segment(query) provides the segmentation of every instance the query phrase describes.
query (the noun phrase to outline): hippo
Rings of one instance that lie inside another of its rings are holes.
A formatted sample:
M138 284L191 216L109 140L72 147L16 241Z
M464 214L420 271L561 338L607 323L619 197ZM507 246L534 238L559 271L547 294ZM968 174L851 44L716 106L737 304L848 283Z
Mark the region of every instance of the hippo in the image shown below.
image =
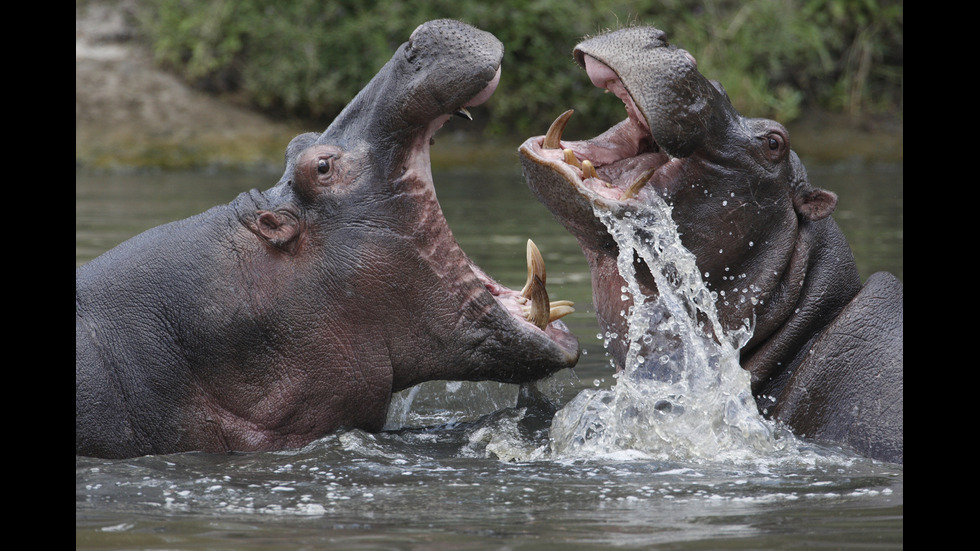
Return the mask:
M512 383L531 382L577 364L579 343L559 319L573 310L570 302L548 300L542 256L529 240L529 281L520 292L501 286L470 261L455 241L436 197L429 160L433 134L455 114L471 119L470 109L488 99L499 82L503 46L493 35L455 20L436 20L421 25L322 133L301 133L287 145L284 176L266 192L252 190L194 217L156 227L123 243L76 270L76 455L115 458L194 451L217 453L265 451L301 447L337 429L352 428L382 430L392 393L429 380L489 380Z
M862 286L849 245L831 216L838 202L835 193L813 187L784 127L775 121L740 116L720 84L701 75L691 54L667 42L664 31L635 25L586 39L574 48L573 57L595 86L617 95L626 105L627 118L593 139L572 141L561 138L571 110L559 116L545 135L529 138L519 148L525 179L533 192L580 244L591 270L593 297L600 328L616 337L608 347L618 369L622 369L628 346L622 291L624 281L617 268L618 245L596 215L607 212L622 217L655 199L666 201L684 247L693 254L705 285L715 296L719 319L727 332L751 322L752 336L739 348L739 364L750 373L752 394L762 415L789 427L796 435L845 446L866 457L903 463L903 284L890 273L873 273ZM633 263L643 296L654 297L658 291L648 266L640 258ZM752 300L729 300L751 289Z

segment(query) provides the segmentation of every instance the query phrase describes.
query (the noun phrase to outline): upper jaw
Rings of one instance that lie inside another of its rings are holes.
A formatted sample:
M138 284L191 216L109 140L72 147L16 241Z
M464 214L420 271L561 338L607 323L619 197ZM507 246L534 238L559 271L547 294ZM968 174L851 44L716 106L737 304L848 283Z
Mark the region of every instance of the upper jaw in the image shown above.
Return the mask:
M532 241L528 240L526 250L528 273L526 282L522 290L518 291L501 285L466 257L465 253L449 254L447 258L465 258L466 268L472 275L472 280L483 288L475 291L488 293L500 308L488 312L487 324L505 331L516 331L524 336L520 341L533 343L539 349L532 354L549 356L556 369L574 366L579 357L579 345L577 339L560 319L574 311L572 301L562 300L552 301L546 289L546 269L542 255ZM429 149L434 140L434 134L454 115L469 120L473 120L468 108L482 104L492 95L499 81L500 71L499 65L496 73L481 91L448 114L439 115L429 125L427 130L415 144L408 171L400 177L402 181L413 179L424 183L425 188L434 189L429 160ZM440 240L458 251L459 245L447 231ZM445 272L446 277L452 277L452 267L436 265L435 270ZM493 318L508 317L512 322L503 325ZM441 223L448 225L440 212ZM429 222L431 231L433 222L430 218Z
M498 63L495 73L489 80L483 89L470 99L463 102L448 112L439 114L429 124L424 134L423 143L430 144L436 132L447 122L454 116L469 120L474 120L468 109L485 103L492 95L498 86L501 74L501 67Z

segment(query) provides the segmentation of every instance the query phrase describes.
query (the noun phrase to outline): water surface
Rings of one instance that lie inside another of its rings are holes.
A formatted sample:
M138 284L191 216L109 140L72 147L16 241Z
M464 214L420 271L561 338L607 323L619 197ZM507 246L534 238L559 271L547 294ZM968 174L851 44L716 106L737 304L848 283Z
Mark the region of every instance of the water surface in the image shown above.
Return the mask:
M524 242L532 237L548 265L548 288L553 299L575 300L577 312L564 319L580 339L584 351L579 366L526 389L494 383L431 382L394 397L386 431L378 434L350 431L332 434L298 451L223 455L191 453L113 461L76 458L76 548L280 549L285 547L353 549L585 549L607 546L620 548L755 549L818 546L840 549L900 548L903 542L903 467L860 458L840 448L799 441L773 428L778 445L771 452L731 458L673 457L619 447L586 456L556 453L548 437L555 406L564 406L585 391L608 390L616 384L592 311L589 273L577 244L531 195L521 179L516 162L505 168L468 167L437 171L434 179L446 216L464 250L491 275L512 288L524 284ZM280 176L274 173L193 172L140 174L76 174L76 267L143 229L201 212L251 188L268 189ZM863 278L880 269L902 276L903 167L846 164L808 167L813 184L837 192L841 203L835 216L852 245Z

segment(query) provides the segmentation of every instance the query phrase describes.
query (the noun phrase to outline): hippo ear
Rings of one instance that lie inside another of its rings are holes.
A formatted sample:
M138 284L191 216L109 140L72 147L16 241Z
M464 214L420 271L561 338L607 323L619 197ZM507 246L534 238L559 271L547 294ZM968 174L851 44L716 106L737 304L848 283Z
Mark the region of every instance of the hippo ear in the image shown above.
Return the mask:
M293 252L300 230L299 220L291 213L284 210L271 211L265 210L257 210L255 218L250 225L253 232L274 247L287 252Z
M795 210L800 214L812 221L818 221L830 215L836 208L838 199L836 194L822 189L815 189L796 194L793 200Z

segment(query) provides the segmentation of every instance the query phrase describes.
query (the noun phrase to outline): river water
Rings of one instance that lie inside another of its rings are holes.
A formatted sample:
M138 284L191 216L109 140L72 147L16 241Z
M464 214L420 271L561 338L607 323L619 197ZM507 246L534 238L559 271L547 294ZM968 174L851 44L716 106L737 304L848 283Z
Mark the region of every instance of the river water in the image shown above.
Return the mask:
M386 430L378 434L350 431L329 435L298 451L221 455L193 453L110 461L76 457L76 548L87 549L522 549L668 548L672 549L895 548L903 547L904 467L864 459L842 449L799 440L759 418L745 417L749 443L711 438L713 447L693 437L655 445L631 438L596 439L597 408L612 407L624 418L638 411L615 403L628 381L614 376L591 306L590 278L579 247L523 185L516 158L502 167L479 165L434 171L436 186L445 214L461 246L488 273L509 287L520 287L526 275L524 243L532 237L546 260L551 299L573 299L577 311L564 319L580 339L584 353L577 367L526 388L494 383L431 382L393 396ZM109 174L76 173L76 267L143 229L195 214L251 188L268 189L279 177L274 172L208 172ZM864 279L873 271L888 270L903 278L903 166L855 164L808 166L813 184L837 192L841 203L835 216L850 241ZM691 435L701 429L675 423L675 432Z

